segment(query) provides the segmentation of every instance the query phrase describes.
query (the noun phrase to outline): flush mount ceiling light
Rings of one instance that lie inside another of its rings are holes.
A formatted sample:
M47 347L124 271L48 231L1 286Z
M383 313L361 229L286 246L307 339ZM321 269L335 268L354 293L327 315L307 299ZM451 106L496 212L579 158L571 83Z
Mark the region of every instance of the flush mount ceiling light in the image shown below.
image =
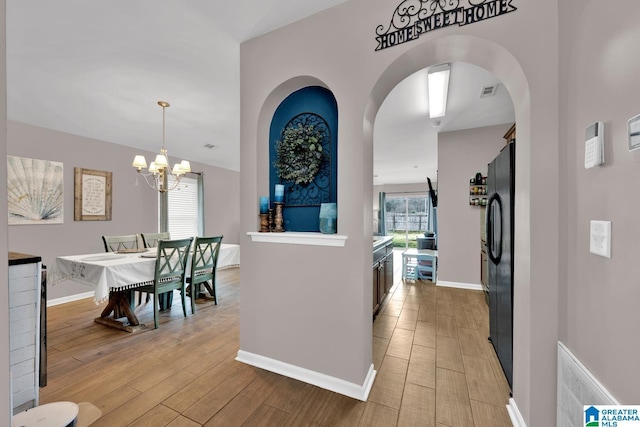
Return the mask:
M429 114L430 118L434 118L443 117L446 112L446 108L448 92L450 69L449 64L442 64L436 66L430 67L428 73L428 88Z
M162 107L163 113L162 126L162 147L155 159L149 166L148 173L143 173L142 169L147 167L146 158L142 155L136 155L133 161L132 166L137 169L137 172L142 175L149 186L162 193L175 189L178 185L182 176L192 171L191 170L189 161L183 160L179 163L175 164L172 170L169 169L169 162L165 145L165 109L171 105L167 102L163 101L158 101L158 105ZM175 177L174 185L169 188L167 180L169 174ZM148 178L151 177L151 182Z

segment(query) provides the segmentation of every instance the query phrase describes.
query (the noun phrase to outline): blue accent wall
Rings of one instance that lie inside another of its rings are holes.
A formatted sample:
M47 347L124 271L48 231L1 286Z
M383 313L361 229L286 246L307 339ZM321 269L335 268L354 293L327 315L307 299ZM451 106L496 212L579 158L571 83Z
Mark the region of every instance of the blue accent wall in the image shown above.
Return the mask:
M286 231L296 231L319 232L319 220L320 202L337 202L337 143L338 121L337 103L332 93L326 89L315 85L298 90L287 97L279 106L275 112L271 123L269 139L269 178L270 182L269 189L270 200L274 201L274 190L275 184L285 184L284 227ZM317 176L315 180L328 179L327 186L328 190L317 203L305 205L288 205L288 184L292 186L292 183L283 182L277 175L273 165L276 157L275 145L280 138L285 127L291 119L303 113L311 113L322 117L326 122L330 131L329 146L330 155L326 165L328 170L324 178Z

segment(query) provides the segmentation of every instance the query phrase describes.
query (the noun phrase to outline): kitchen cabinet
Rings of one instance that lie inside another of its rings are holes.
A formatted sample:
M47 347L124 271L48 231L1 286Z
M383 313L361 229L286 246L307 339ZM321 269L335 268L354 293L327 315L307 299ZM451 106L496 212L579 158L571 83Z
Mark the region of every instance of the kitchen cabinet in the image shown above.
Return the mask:
M384 291L385 295L388 294L393 285L393 274L394 270L393 265L394 260L393 259L392 245L388 249L387 254L385 259L384 278Z
M41 272L42 266L41 257L13 252L9 252L9 278L8 282L9 292L9 344L10 370L12 377L12 398L14 414L37 406L39 398L41 345L44 338L41 333L41 305L46 305L46 301L41 303Z
M373 297L372 304L372 311L374 316L378 313L389 291L393 285L393 242L391 237L379 237L374 238L373 253L372 290Z
M516 129L515 124L513 124L510 129L506 132L504 136L503 136L505 140L505 145L506 145L511 142L515 143L516 137Z

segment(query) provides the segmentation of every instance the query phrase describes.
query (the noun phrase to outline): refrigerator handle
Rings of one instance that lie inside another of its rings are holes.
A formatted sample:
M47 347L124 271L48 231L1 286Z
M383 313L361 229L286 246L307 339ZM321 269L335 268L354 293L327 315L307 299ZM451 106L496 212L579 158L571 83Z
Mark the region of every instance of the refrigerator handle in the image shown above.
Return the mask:
M489 259L496 265L500 262L502 251L502 205L500 197L496 192L489 197L487 205L486 226L487 252ZM495 221L499 221L499 227L498 229L500 234L497 239L494 235L496 227L495 226ZM498 213L497 218L496 217L496 212Z

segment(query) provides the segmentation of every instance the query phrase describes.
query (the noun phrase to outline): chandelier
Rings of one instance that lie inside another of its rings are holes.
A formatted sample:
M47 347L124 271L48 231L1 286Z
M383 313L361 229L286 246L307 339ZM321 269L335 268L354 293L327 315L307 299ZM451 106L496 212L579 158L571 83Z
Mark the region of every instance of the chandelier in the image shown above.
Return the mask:
M169 169L169 163L167 153L165 146L165 109L171 105L165 101L158 101L158 105L162 107L163 112L162 129L162 147L159 153L153 162L151 162L148 168L148 173L143 173L142 169L147 168L146 158L142 155L136 155L133 161L132 165L140 175L142 175L149 186L162 193L175 189L178 185L182 176L191 171L190 163L186 160L182 160L181 162L174 165L173 169ZM170 174L175 178L173 185L169 186L167 179Z

